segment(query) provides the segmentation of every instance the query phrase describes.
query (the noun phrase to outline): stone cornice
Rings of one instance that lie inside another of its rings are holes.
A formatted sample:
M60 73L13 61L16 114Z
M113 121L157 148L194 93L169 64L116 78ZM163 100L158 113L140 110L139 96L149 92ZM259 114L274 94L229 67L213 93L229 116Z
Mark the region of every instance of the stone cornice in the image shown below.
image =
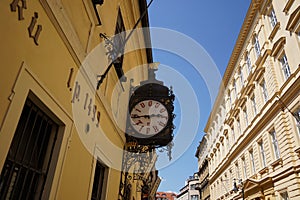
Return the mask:
M224 90L226 87L232 75L235 66L238 59L241 54L241 51L246 41L247 36L249 35L249 31L253 25L253 21L255 17L259 10L262 0L252 0L248 10L241 29L234 48L233 50L230 58L225 72L220 86L219 92L215 101L213 108L207 121L206 125L203 132L207 132L213 119L212 117L214 116L217 111L219 107L220 103L224 97Z

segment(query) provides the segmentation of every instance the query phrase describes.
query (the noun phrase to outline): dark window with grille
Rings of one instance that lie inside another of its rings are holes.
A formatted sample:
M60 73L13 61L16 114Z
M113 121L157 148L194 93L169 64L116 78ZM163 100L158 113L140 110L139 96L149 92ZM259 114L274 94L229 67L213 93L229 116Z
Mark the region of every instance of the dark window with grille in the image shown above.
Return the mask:
M45 185L54 149L58 132L58 125L31 101L32 100L27 99L20 118L4 165L0 177L0 199L19 199L23 200L30 199L41 199L42 196L45 189Z
M105 166L104 166L98 161L97 160L95 171L93 186L92 195L92 200L100 200L102 195L105 172Z
M126 36L124 23L123 20L121 13L121 11L119 8L118 15L116 25L115 35L114 40L114 50L116 53L115 60L113 57L113 63L117 74L119 79L123 80L122 78L124 74L122 67L123 63L123 57L125 44L125 40Z

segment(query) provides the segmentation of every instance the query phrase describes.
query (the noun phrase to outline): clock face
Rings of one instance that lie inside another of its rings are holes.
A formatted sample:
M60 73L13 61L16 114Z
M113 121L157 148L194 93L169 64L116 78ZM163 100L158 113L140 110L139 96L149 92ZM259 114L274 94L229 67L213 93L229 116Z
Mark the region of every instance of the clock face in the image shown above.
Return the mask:
M167 110L165 106L160 102L155 100L145 100L136 104L132 109L130 115L130 120L131 124L135 131L145 136L149 136L149 137L159 133L161 131L165 128L167 124L169 119L169 115Z

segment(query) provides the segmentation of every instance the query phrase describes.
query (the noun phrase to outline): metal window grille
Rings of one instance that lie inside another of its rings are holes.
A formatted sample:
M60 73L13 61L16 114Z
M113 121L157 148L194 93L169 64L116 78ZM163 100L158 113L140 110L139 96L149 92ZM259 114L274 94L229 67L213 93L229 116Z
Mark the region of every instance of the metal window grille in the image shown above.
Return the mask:
M97 160L95 171L94 180L93 184L92 195L91 200L100 200L101 198L102 193L103 189L104 177L105 170L105 166L104 166L98 161Z
M24 107L13 139L4 165L0 177L0 199L19 199L23 200L28 199L40 199L43 193L46 180L58 132L58 125L56 124L41 110L30 100L27 100Z

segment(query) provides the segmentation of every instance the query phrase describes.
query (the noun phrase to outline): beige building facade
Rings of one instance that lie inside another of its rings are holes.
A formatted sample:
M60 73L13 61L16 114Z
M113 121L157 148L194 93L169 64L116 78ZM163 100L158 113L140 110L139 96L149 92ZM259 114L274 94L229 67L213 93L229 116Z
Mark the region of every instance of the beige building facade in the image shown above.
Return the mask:
M199 200L209 200L210 198L210 194L209 175L209 169L208 154L207 149L208 151L208 143L205 134L197 148L195 155L196 158L198 158L198 170L199 182L196 188L199 190Z
M300 169L299 151L300 147L300 129L299 125L300 109L300 0L294 0L252 0L223 78L220 90L205 128L206 138L208 142L207 149L209 164L209 171L210 193L211 198L216 200L223 199L262 199L275 200L300 199L300 179L299 175Z
M147 179L148 191L154 199L159 183L159 177L155 170L145 176L143 180L130 180L131 186L125 198L121 172L122 168L123 151L126 141L124 130L126 122L127 105L130 93L127 88L138 85L142 81L148 79L148 64L152 62L149 30L134 36L127 41L128 32L117 38L111 38L122 31L149 26L146 1L140 0L129 1L125 0L38 0L34 1L20 0L5 0L0 2L1 55L0 82L1 88L0 103L0 199L127 199L142 199L142 185ZM125 50L119 48L117 56L114 51L117 45L126 44ZM138 66L147 66L134 71L128 76L127 72ZM100 77L110 65L112 67L105 76ZM153 162L150 167L155 169Z

